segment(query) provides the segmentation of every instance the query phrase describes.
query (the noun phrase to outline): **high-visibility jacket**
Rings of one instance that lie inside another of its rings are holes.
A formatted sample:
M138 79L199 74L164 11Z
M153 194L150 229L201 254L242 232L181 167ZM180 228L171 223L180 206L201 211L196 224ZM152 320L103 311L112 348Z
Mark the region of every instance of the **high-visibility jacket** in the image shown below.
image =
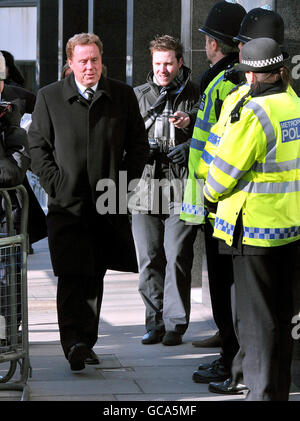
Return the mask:
M212 161L214 157L221 138L224 132L226 124L230 117L230 115L233 110L238 102L249 92L250 88L249 83L244 83L244 84L236 86L227 96L224 101L219 118L215 125L212 127L199 162L196 172L199 178L201 177L206 179L207 177L209 166ZM298 96L289 84L286 92L293 96Z
M203 146L203 150L194 149L193 152L190 148L189 169L189 176L187 180L184 195L184 200L181 213L180 218L186 221L198 224L204 223L204 216L205 212L203 202L202 188L207 177L209 166L214 157L221 138L224 132L226 124L232 111L238 102L249 92L250 88L249 83L244 83L234 87L224 99L220 114L218 120L211 128L205 143L199 143ZM289 84L286 92L293 96L298 96ZM216 214L210 213L209 215L210 219L214 218ZM193 138L195 142L196 134L194 130Z
M223 70L210 82L203 94L200 103L189 151L189 161L188 165L189 175L186 183L180 219L197 224L202 224L204 220L203 193L202 195L203 185L203 178L198 171L200 159L211 129L217 121L222 104L225 98L235 85L234 83L225 77L226 70ZM219 110L216 109L220 106Z
M232 245L234 232L239 214L242 213L243 235L243 245L270 247L283 245L300 239L300 99L296 96L285 92L276 94L247 99L240 112L240 119L234 122L228 121L217 150L217 154L210 165L204 191L206 198L213 202L219 201L214 227L214 236L224 240L228 245Z

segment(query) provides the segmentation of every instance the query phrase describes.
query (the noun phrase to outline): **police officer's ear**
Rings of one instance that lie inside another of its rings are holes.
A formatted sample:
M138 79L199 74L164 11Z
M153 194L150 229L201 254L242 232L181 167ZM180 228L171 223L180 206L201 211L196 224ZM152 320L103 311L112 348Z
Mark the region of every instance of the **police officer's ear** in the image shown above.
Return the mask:
M256 77L254 72L250 71L248 72L245 73L245 74L248 84L250 85L254 84L255 80L256 82Z

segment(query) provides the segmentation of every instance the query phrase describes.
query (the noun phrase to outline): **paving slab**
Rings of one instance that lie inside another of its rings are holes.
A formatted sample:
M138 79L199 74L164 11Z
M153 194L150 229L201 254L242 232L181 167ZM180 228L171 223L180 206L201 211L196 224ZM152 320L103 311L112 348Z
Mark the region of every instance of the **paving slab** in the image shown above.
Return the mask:
M103 408L111 408L109 404L125 406L125 402L129 402L128 407L138 402L188 402L192 404L196 402L230 402L234 404L244 400L244 395L230 396L209 393L207 385L193 383L192 374L201 362L210 362L219 357L220 348L195 348L191 342L213 335L217 330L213 320L211 308L201 303L201 288L197 287L192 288L191 312L191 322L180 346L168 347L161 344L149 345L141 345L141 339L145 332L144 324L145 308L138 292L138 274L108 271L105 277L105 285L98 340L94 348L100 359L100 364L87 367L82 373L72 373L62 351L59 338L56 309L56 294L57 280L52 271L47 240L34 244L34 254L28 257L29 351L32 375L27 382L30 389L30 402L72 402L74 407L75 402L96 402ZM300 401L300 363L293 362L294 374L290 397L291 401ZM20 392L0 390L0 402L20 400Z

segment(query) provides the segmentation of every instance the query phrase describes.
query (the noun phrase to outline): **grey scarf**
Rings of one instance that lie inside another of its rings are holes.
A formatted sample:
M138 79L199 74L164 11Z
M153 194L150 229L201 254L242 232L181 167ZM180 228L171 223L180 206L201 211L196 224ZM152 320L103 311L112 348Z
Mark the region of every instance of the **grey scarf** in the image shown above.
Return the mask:
M175 129L173 124L170 124L168 120L170 115L173 113L172 105L174 97L179 94L183 88L185 83L184 78L183 69L181 68L178 74L171 83L167 86L159 86L160 94L158 98L150 108L144 118L145 125L146 129L149 129L155 121L155 126L154 135L155 139L160 140L175 140ZM155 76L153 76L153 82L158 85Z

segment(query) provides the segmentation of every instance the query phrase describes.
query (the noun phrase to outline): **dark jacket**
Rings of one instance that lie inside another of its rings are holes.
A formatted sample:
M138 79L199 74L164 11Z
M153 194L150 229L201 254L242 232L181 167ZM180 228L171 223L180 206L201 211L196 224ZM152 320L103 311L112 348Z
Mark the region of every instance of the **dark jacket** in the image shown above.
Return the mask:
M79 95L73 74L65 79L42 88L38 93L36 106L32 116L32 121L29 131L29 139L32 161L32 170L38 176L42 186L48 194L48 236L54 272L59 275L79 273L94 275L97 271L97 257L94 253L94 240L109 269L135 271L137 267L133 240L127 215L119 213L100 215L96 212L96 202L102 192L95 191L98 180L109 179L116 185L118 197L119 170L127 171L128 181L141 176L142 170L148 157L149 149L143 122L133 90L130 86L114 80L101 77L91 106Z
M24 178L27 170L30 164L29 150L28 145L27 134L25 130L18 127L12 126L2 131L1 129L0 140L0 188L10 188L22 184Z
M25 113L32 114L35 105L36 97L33 93L21 87L16 86L12 85L8 85L4 82L4 88L1 94L2 100L15 102L18 106L21 116Z
M11 188L20 185L23 181L30 163L28 140L26 131L14 124L19 122L19 113L17 109L11 112L12 113L4 114L0 119L0 188L2 189ZM0 202L0 229L1 233L7 233L5 205L4 207L1 199ZM12 199L12 205L13 203L13 199L18 202L16 190L9 190L9 193ZM15 227L18 228L18 223L14 218ZM16 233L20 233L19 229Z
M178 111L189 112L193 109L194 104L198 102L200 93L198 85L197 85L190 81L191 73L190 69L184 66L183 68L184 74L185 86L175 98L173 102L173 110L174 112ZM133 88L137 97L141 114L143 118L147 112L160 95L159 88L153 81L153 70L147 75L147 83ZM194 124L197 116L197 109L194 109L191 115L190 114L191 123L187 129L175 129L176 144L185 142L192 136ZM148 131L148 139L154 139L154 123Z
M180 111L188 113L190 117L191 123L187 129L179 129L175 128L175 146L184 143L189 144L192 135L198 109L194 105L199 101L199 86L190 81L191 73L190 69L184 66L183 71L185 83L184 87L173 100L173 112ZM142 179L150 192L151 188L151 179L155 179L182 180L183 184L188 174L188 169L186 166L172 163L166 154L159 154L155 159L148 162L143 172ZM160 95L159 88L153 81L153 72L150 72L147 77L147 83L134 88L139 104L140 111L143 118L146 116L147 112ZM153 204L149 198L149 193L137 200L132 195L131 210L153 210ZM177 188L173 188L172 193L170 197L171 201L181 202L184 189L182 185L176 184ZM154 139L154 131L155 123L148 130L148 139ZM151 193L153 197L158 197L154 191Z
M28 221L28 227L29 243L32 244L46 237L47 237L47 232L46 217L29 183L26 175L25 174L22 183L26 189L29 198ZM32 92L17 86L11 85L7 85L5 81L3 92L2 90L1 96L2 100L12 102L17 105L20 113L20 118L24 113L32 114L35 105L36 97ZM20 214L21 210L19 200L13 197L15 193L11 193L12 204L15 212Z

